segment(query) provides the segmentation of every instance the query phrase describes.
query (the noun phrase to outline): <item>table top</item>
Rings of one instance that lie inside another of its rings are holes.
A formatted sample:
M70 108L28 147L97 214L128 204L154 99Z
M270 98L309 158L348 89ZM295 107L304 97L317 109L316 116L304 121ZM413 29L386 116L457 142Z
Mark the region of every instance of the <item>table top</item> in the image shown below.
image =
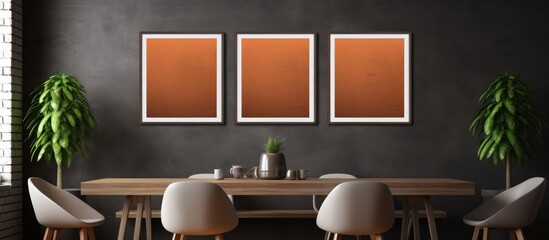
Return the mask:
M359 181L380 182L386 184L390 188L393 195L475 195L475 183L458 179L446 178L368 178L346 179L325 179L311 178L304 180L271 180L249 179L239 179L227 178L222 180L206 179L170 178L104 178L82 182L81 187L82 195L163 195L167 186L172 183L182 181L198 181L215 183L221 187L227 194L238 195L327 195L334 187L343 182L354 181Z

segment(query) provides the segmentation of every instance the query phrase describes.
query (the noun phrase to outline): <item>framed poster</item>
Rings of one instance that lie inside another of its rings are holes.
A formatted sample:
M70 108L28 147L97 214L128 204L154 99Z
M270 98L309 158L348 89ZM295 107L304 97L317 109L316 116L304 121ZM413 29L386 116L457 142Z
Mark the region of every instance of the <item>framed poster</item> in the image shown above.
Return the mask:
M315 68L316 58L315 34L311 33L304 34L237 34L236 75L236 104L235 115L237 124L316 124L316 72Z
M411 86L410 82L411 48L411 33L374 33L370 34L330 34L330 53L329 124L399 123L404 124L411 124Z
M142 123L167 124L220 124L224 123L223 114L223 33L141 33L141 93Z

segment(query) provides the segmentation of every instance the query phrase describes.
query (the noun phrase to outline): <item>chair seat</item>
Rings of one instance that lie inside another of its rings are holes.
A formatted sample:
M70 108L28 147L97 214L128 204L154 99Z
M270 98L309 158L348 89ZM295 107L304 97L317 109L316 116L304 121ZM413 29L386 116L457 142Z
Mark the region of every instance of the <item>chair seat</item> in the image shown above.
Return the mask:
M58 229L81 228L91 228L102 224L105 220L104 216L92 208L84 202L75 196L39 178L32 177L28 179L29 193L37 221L42 225L49 228Z
M467 216L463 218L463 222L468 225L474 227L484 228L503 229L510 229L521 228L525 225L520 222L514 221L512 219L507 221L495 221L491 219L483 219L471 217Z
M485 224L485 219L471 219L463 218L464 223L466 223L468 225L475 227L486 227Z
M536 177L527 180L520 184L497 195L472 211L463 218L463 222L471 226L482 228L509 229L519 229L528 226L533 223L535 219L542 200L545 188L545 178Z
M80 236L80 240L95 240L95 236L93 228L102 224L105 219L103 215L88 205L83 201L70 193L59 188L39 178L32 177L28 179L28 185L29 193L37 221L46 228L43 239L46 240L52 240L59 239L60 231L66 229L79 229Z

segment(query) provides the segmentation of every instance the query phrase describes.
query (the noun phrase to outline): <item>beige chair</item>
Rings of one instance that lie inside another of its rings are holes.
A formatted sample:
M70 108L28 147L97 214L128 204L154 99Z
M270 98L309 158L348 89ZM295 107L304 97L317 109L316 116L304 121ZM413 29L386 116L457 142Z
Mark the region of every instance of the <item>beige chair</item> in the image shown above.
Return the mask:
M214 174L212 173L200 173L198 174L194 174L188 177L190 179L214 179ZM234 203L233 195L227 195L231 201L232 202Z
M33 177L28 179L28 187L33 208L37 219L40 224L46 227L46 231L44 236L44 240L59 239L61 229L80 229L80 240L96 239L92 228L101 225L104 221L104 216L92 208L84 202L75 196L39 178Z
M469 213L462 220L467 224L474 227L473 240L478 239L481 229L483 229L483 239L488 240L489 236L489 229L508 229L510 238L515 240L517 236L519 240L525 239L521 228L529 226L534 222L544 194L546 182L544 178L536 177L527 180L522 183L503 192L497 195Z
M356 179L356 177L350 174L340 173L332 173L328 174L322 175L318 178L321 179ZM317 212L319 211L319 207L322 203L322 198L316 195L313 195L313 209Z
M322 175L318 178L321 179L356 179L356 177L350 174L340 173L331 173L329 174ZM317 213L319 210L319 206L321 206L323 200L324 200L323 196L321 196L313 195L312 200L313 208ZM330 238L331 234L330 232L326 232L325 235L324 240L328 240ZM357 236L357 239L359 239L359 236Z
M212 173L200 173L198 174L194 174L188 177L190 179L214 179L214 174Z
M364 235L369 235L372 240L383 240L382 234L390 229L394 222L394 205L392 195L390 190L385 184L373 182L368 182L355 181L342 183L335 187L329 194L319 210L316 223L321 229L335 234L333 239L337 240L341 239L341 235L353 235L357 236Z
M222 234L234 229L238 224L238 220L235 208L223 190L217 184L202 182L177 182L169 185L166 190L163 197L161 209L161 222L165 229L174 234L172 240L183 240L189 235L215 235L217 240L223 240Z

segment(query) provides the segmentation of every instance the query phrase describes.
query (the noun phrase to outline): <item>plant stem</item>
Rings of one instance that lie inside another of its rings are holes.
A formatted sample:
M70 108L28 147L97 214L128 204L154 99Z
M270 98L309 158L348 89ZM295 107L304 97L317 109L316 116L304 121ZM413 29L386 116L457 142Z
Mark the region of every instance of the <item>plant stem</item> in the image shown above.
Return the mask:
M58 165L57 166L57 187L62 189L63 188L62 179L62 165L60 164Z
M511 160L510 156L507 156L506 161L506 189L509 189L511 186Z

